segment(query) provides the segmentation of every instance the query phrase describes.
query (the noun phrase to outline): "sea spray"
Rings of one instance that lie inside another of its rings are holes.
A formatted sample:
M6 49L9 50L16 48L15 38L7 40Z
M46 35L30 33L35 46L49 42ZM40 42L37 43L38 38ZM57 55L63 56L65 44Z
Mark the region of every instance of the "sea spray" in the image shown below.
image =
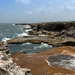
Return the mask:
M28 34L23 32L24 33L18 34L19 37L26 36L30 36Z
M3 36L2 41L7 42L5 41L10 40L10 38L4 37Z

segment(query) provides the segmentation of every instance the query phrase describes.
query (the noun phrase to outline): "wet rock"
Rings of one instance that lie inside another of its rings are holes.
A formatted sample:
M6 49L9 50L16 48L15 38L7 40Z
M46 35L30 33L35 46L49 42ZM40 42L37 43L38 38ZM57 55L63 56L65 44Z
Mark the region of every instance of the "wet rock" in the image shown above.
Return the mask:
M17 52L17 53L12 55L12 57L13 57L15 62L22 67L26 67L26 66L32 70L32 74L35 75L74 75L75 73L75 62L74 64L75 58L75 47L67 46L62 46L64 47L60 47L46 50L46 51L39 53L27 54L25 55L19 52ZM53 65L50 64L54 64L50 61L49 63L48 58L50 58L51 56L51 60L55 62L57 61L57 64L59 60L59 64ZM63 64L61 66L57 66L60 64ZM19 60L16 60L17 59Z
M68 64L70 64L72 63L70 62L73 58L74 61L75 59L73 56L60 54L61 55L52 56L48 57L48 61L49 61L51 66L62 66L66 67L67 66L68 68L70 67L74 68L73 67ZM68 67L67 64L69 65Z

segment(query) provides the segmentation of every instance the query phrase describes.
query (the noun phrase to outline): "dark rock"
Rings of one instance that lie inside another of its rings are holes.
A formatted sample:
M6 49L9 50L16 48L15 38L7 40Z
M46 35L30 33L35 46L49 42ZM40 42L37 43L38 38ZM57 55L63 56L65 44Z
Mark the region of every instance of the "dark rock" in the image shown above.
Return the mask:
M73 31L75 28L75 27L71 26L72 27L68 28L68 31L72 31L71 30Z
M30 28L23 28L23 30L32 29Z
M5 69L4 69L0 68L0 75L12 75Z
M66 32L66 30L62 30L60 34L61 35L65 34Z

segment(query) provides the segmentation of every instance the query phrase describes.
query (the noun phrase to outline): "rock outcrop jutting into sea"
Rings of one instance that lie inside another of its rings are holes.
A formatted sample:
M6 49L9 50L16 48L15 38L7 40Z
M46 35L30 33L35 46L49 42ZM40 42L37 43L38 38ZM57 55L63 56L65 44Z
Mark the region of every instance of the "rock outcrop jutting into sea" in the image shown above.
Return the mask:
M33 43L41 43L42 42L50 44L48 45L57 46L65 46L63 45L70 46L75 46L75 21L71 21L73 22L54 22L40 23L36 23L26 24L28 23L24 24L14 24L17 25L30 25L32 30L33 31L29 31L28 34L32 36L29 36L17 37L7 41L9 45L10 44L19 44L28 42ZM38 36L40 35L46 35L44 36ZM36 39L35 37L36 35Z
M16 65L18 64L14 63L14 61L11 57L11 54L8 52L10 51L8 47L8 44L5 42L0 42L0 75L32 75L31 72L31 70L26 68L19 68L21 67Z

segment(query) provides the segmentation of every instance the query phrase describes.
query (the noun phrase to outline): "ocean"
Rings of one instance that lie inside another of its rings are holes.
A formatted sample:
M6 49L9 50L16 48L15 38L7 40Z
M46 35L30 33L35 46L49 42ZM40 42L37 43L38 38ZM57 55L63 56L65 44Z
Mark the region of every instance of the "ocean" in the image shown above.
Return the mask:
M27 32L33 29L22 30L24 29L22 28L28 28L31 26L27 25L17 25L10 23L11 24L7 23L3 23L1 24L0 25L0 41L2 41L6 42L8 40L12 39L16 37L29 36L27 33L29 33ZM27 42L28 43L18 44L9 44L8 46L11 51L10 52L11 54L15 53L19 51L25 54L34 53L38 53L42 51L45 51L47 49L54 48L52 46L42 42L41 44L34 44Z

